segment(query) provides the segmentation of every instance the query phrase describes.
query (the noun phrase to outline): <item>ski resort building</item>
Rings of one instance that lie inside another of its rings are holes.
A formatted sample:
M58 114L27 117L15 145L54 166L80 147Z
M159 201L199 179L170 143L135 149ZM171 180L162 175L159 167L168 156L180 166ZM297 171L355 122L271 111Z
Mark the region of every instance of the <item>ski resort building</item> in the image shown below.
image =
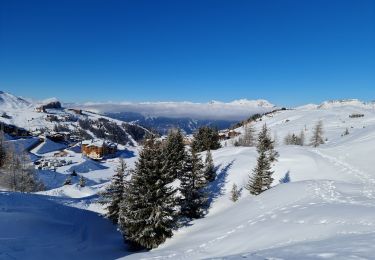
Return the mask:
M97 160L103 159L104 157L114 155L117 151L117 146L116 144L111 142L98 139L95 139L91 140L86 140L82 142L81 151L82 149L82 154L92 159Z
M242 133L232 130L228 131L224 131L219 133L219 140L224 141L222 140L227 140L238 136Z

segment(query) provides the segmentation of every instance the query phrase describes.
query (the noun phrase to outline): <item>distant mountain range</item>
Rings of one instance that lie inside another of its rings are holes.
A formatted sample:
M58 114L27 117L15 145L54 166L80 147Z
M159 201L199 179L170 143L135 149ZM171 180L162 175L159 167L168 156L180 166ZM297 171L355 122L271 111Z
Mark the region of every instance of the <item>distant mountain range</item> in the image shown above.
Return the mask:
M105 113L106 116L116 119L128 122L132 122L153 130L154 130L163 135L167 134L169 129L174 128L178 128L182 130L187 134L191 134L200 127L205 126L210 126L215 127L219 129L227 129L232 125L238 122L234 120L201 119L183 118L161 117L146 117L139 113L131 112L118 112L116 113Z
M181 128L185 133L190 134L200 127L208 125L216 127L219 129L226 129L237 122L247 118L257 113L265 113L273 110L277 107L265 100L250 100L242 99L226 103L218 101L213 101L206 103L180 102L151 102L131 103L127 102L119 103L98 103L70 104L72 107L77 106L82 107L86 110L92 111L103 114L113 118L129 122L133 122L143 126L157 131L162 134L166 134L169 128Z

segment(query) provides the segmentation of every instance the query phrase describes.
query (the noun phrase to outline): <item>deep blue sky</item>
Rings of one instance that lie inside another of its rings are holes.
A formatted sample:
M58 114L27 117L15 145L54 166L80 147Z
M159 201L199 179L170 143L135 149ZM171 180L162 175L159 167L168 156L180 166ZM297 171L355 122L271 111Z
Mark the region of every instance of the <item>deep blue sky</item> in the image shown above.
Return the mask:
M263 98L279 105L294 105L331 99L346 98L375 99L375 0L369 0L273 0L229 0L225 1L215 0L147 0L122 1L102 0L66 0L62 1L46 0L0 0L0 89L22 96L40 98L55 96L65 101L143 101L188 100L202 102L214 99L226 101L239 98Z

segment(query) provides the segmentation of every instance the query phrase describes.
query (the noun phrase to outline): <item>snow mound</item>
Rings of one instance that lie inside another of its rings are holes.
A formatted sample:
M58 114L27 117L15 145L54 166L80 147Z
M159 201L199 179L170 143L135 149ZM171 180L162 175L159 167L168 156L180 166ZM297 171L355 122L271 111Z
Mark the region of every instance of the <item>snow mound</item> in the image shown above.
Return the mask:
M35 145L39 143L39 138L33 137L34 138L17 139L13 140L9 140L5 142L5 145L8 146L13 146L18 153L29 150L31 148Z
M98 162L88 159L85 160L85 161L79 164L72 166L68 171L68 172L72 172L74 171L78 173L87 173L92 171L101 170L107 169L107 167L103 165Z
M46 138L44 142L32 151L37 154L44 154L55 151L61 150L66 148L67 147L65 144L53 142L53 141L47 138Z
M79 185L75 184L73 185L67 185L54 189L46 191L40 192L38 193L41 194L60 197L78 198L82 198L94 195L98 192L96 190L91 188L92 187L80 187Z
M92 212L57 204L51 197L45 196L27 194L0 192L0 241L0 259L105 259L114 259L126 254L122 249L124 246L120 233L116 231L116 227L107 220Z
M343 100L336 100L326 101L319 105L318 108L321 109L327 109L335 107L348 106L366 107L367 105L366 103L361 101L357 99L347 99Z

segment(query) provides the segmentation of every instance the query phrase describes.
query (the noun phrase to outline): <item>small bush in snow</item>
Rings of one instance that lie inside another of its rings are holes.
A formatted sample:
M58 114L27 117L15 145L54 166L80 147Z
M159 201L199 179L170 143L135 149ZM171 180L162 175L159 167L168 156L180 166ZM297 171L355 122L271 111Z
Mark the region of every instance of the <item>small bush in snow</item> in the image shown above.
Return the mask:
M239 189L235 183L234 183L232 187L230 195L230 199L234 202L236 202L239 198L241 195L241 189Z

